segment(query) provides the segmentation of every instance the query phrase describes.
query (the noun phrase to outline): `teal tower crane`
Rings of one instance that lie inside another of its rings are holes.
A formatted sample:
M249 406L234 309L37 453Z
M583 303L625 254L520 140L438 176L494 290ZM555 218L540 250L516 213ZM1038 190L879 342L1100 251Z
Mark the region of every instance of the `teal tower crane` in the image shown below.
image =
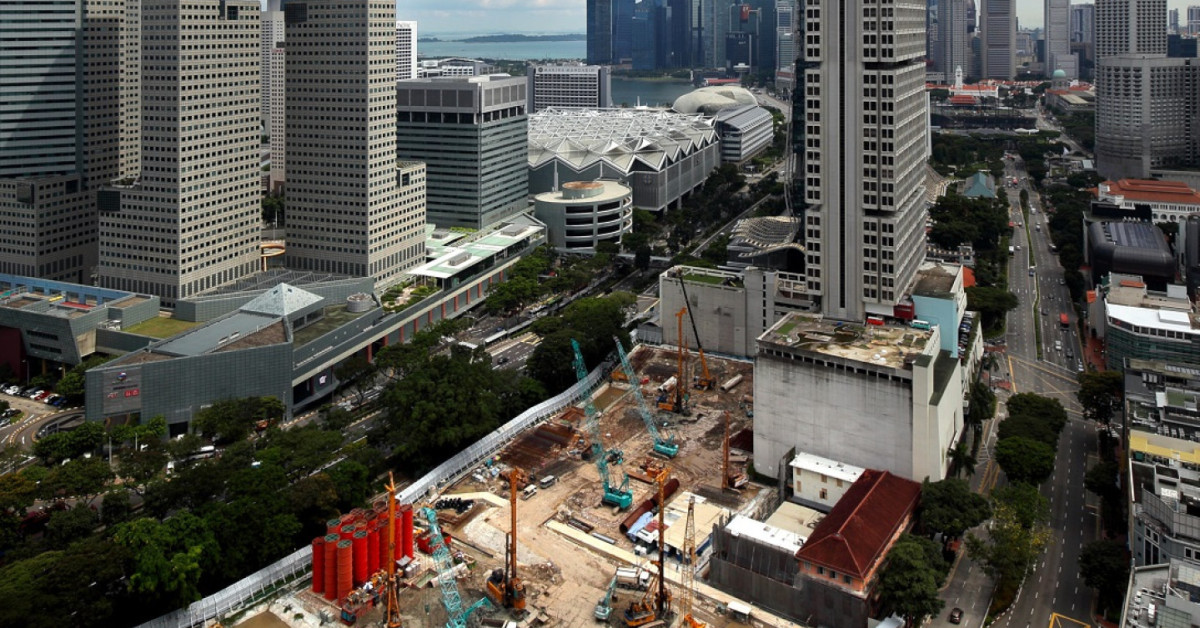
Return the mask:
M435 510L429 507L424 507L421 512L427 519L430 527L431 545L433 552L433 558L437 568L442 595L442 600L449 618L445 628L466 628L469 616L480 607L491 604L485 596L464 610L463 604L454 575L454 565L449 551L439 527Z
M649 433L653 440L653 451L673 459L678 453L679 446L674 435L664 437L658 428L654 417L642 394L640 386L636 380L636 375L619 338L614 335L614 340L623 369L627 375L633 392L638 404L640 413Z
M596 463L603 486L603 503L626 509L631 505L633 497L628 487L629 479L627 474L621 473L622 479L618 485L613 479L613 473L608 464L608 452L604 447L599 428L599 414L588 394L585 399L586 422L591 438L591 452ZM588 373L579 344L575 339L571 339L575 357L574 364L578 380L582 382L587 379Z

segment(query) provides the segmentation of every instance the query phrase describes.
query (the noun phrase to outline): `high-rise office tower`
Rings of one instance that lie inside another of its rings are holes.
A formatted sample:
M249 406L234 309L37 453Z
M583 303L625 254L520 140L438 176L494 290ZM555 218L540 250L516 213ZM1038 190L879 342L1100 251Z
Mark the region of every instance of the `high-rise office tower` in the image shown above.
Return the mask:
M396 60L397 80L405 80L417 77L417 51L418 23L414 21L396 21Z
M1077 57L1070 51L1070 0L1044 0L1044 17L1043 30L1045 74L1050 76L1057 70L1063 70L1068 79L1075 79L1079 77Z
M983 78L1001 79L1008 80L1014 77L1016 69L1015 63L1017 27L1015 9L1015 0L980 0L979 31L980 35L980 71Z
M1089 44L1094 44L1095 38L1095 4L1071 4L1070 23L1071 41Z
M286 49L281 44L272 50L267 71L271 74L270 91L269 97L271 108L270 125L267 131L270 138L270 178L272 192L279 193L286 180L286 147L287 143L286 122Z
M528 131L526 77L490 76L437 77L398 82L395 93L397 114L393 134L399 136L397 151L402 159L425 162L427 166L427 220L443 227L485 228L528 208ZM289 209L289 234L291 229L291 215Z
M396 24L394 4L359 0L289 0L287 7L287 135L291 140L288 146L288 249L284 259L289 268L373 277L380 288L394 284L402 272L423 261L425 214L401 197L396 131Z
M141 168L141 43L142 39L141 24L142 0L123 0L124 13L119 32L121 43L119 62L120 115L121 121L119 133L119 177L135 177ZM112 6L121 6L122 2L117 2Z
M795 64L798 53L795 37L795 31L797 27L795 0L777 0L776 5L777 24L776 28L777 46L777 60L775 74L776 89L788 94L795 85Z
M562 65L538 65L529 67L526 74L528 99L527 112L531 113L550 107L587 108L591 109L611 107L611 72L607 66L560 64Z
M1179 9L1174 8L1169 10L1169 31L1174 34L1179 34L1180 18Z
M945 82L949 82L953 79L956 69L961 67L965 73L969 71L967 59L968 45L967 14L967 0L937 0L936 11L931 8L927 16L928 32L927 30L928 50L934 71L943 73Z
M827 317L856 321L873 314L892 315L894 306L903 299L924 256L925 193L924 170L928 129L925 89L925 2L906 0L881 8L866 0L824 0L806 5L806 36L797 70L797 87L793 92L798 188L797 204L803 203L806 287Z
M1096 168L1106 178L1148 178L1154 168L1192 167L1196 165L1200 131L1193 112L1200 104L1195 87L1200 79L1200 70L1195 59L1167 58L1166 0L1098 0L1096 4Z
M119 176L137 174L122 149L129 149L135 158L138 105L132 101L138 89L139 63L125 65L129 54L137 49L137 25L127 21L139 14L137 2L81 0L0 1L0 117L0 272L89 283L97 260L96 189Z
M595 65L611 63L613 56L613 0L586 0L586 63Z
M613 50L611 62L615 65L629 65L632 61L634 36L633 31L633 18L637 0L613 0Z
M968 33L975 33L977 29L977 17L976 0L967 0L967 21Z
M1186 9L1187 31L1193 34L1200 34L1200 6L1188 6Z
M142 83L143 139L140 181L101 192L99 276L104 286L159 295L167 304L232 282L257 270L261 207L260 158L260 4L255 0L143 0L143 66Z
M670 26L669 30L671 43L670 48L671 55L668 67L691 67L693 55L695 51L693 28L695 14L693 8L694 0L666 0L671 10Z
M284 13L280 8L280 0L268 0L267 9L262 12L261 19L261 112L264 134L269 133L271 128L272 100L271 102L273 74L270 70L273 51L284 41Z

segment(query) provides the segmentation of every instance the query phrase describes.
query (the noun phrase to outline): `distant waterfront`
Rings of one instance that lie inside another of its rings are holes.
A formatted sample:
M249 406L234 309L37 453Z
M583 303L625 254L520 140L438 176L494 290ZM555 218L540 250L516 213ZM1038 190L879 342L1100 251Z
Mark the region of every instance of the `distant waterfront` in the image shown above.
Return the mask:
M678 97L695 89L689 82L676 80L666 81L657 81L637 80L614 76L611 80L613 105L618 108L624 103L631 107L636 106L640 100L640 104L649 106L658 105L670 106Z

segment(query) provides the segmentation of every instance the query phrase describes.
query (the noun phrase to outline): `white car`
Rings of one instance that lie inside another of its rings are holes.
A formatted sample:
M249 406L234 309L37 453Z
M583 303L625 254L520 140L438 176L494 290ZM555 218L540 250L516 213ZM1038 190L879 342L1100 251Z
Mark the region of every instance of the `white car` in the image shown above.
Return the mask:
M20 391L20 387L15 385L6 388L4 392L9 395L17 395Z

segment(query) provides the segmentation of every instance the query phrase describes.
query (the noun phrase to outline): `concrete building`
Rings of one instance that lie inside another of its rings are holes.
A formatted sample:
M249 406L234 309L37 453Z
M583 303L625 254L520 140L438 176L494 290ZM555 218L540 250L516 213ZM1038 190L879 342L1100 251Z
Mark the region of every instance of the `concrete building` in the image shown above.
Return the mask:
M1070 44L1071 40L1070 23L1070 0L1046 0L1044 7L1043 38L1044 44L1045 74L1049 74L1062 69L1067 79L1079 79L1078 59L1071 53Z
M622 236L632 230L632 189L616 181L601 181L587 182L578 181L564 183L559 190L535 195L534 216L546 225L548 242L556 249L566 252L595 251L597 245L602 242L619 243Z
M293 269L373 278L379 288L398 282L402 273L424 262L425 207L401 197L402 173L397 144L397 102L395 89L395 9L380 11L367 0L309 0L304 11L288 12L287 37L287 136L294 139L288 149L288 246L284 262ZM337 73L342 88L330 94L329 73Z
M931 71L940 74L944 77L953 77L956 69L961 68L965 70L969 67L967 59L968 43L967 0L937 0L936 5L931 6L927 24L928 53L932 64Z
M985 78L1007 80L1013 79L1016 73L1017 31L1015 0L981 0L979 22L980 54L980 77Z
M606 179L621 181L633 189L634 207L651 211L663 211L677 206L683 197L700 188L708 176L719 164L720 156L718 139L712 118L654 110L624 109L587 110L551 108L529 116L528 147L529 192L535 194L550 191L560 182Z
M0 329L0 364L7 365L23 383L38 374L56 372L76 366L93 353L120 353L119 344L112 342L112 330L125 329L158 316L159 300L155 297L49 280L0 274Z
M78 282L91 282L98 256L96 190L119 176L135 176L138 170L140 127L140 1L134 0L103 2L96 0L49 0L38 2L0 2L0 22L7 32L0 40L4 79L0 80L0 227L0 272Z
M941 334L951 331L932 326L929 330L883 324L849 324L791 312L759 337L755 366L755 427L754 436L755 470L772 478L784 471L785 455L793 448L858 466L882 468L904 478L941 480L948 468L948 452L962 434L963 421L961 362L941 348Z
M1140 277L1113 273L1089 297L1088 317L1091 334L1106 341L1106 368L1113 370L1121 370L1128 359L1151 360L1163 360L1179 364L1200 365L1200 327L1197 323L1196 314L1183 286L1169 285L1165 293L1149 291Z
M274 79L286 80L284 76L275 76L272 72L273 66L272 57L275 49L280 48L285 39L285 26L284 13L281 7L281 0L269 0L266 10L262 11L260 24L261 28L261 60L260 64L261 84L261 106L262 124L265 134L269 133L272 127L272 115L274 103L272 99Z
M795 84L796 61L799 51L796 39L796 31L798 22L796 18L796 0L777 0L775 5L776 15L777 66L775 72L775 85L777 92L781 92L786 98Z
M1090 44L1095 44L1095 4L1089 3L1074 4L1070 4L1070 30L1071 42Z
M1124 362L1124 418L1131 435L1138 436L1153 434L1200 443L1200 369L1190 366L1162 361L1130 358Z
M587 0L585 5L586 13L586 62L591 65L610 64L613 57L613 0Z
M1196 592L1200 587L1200 568L1194 560L1172 560L1161 565L1132 568L1120 619L1121 625L1133 628L1153 628L1157 626L1190 626L1200 624L1200 603Z
M1129 433L1132 456L1130 463L1131 531L1130 545L1134 563L1143 566L1182 560L1195 563L1200 561L1200 543L1196 540L1200 525L1200 491L1196 490L1200 475L1195 469L1198 447L1196 442L1138 431Z
M793 99L794 145L797 150L797 205L804 207L807 291L818 298L824 316L858 322L870 315L891 315L923 259L926 209L924 175L928 130L927 97L925 91L925 3L909 1L895 5L892 20L844 19L843 13L860 14L859 4L843 5L832 2L808 9L814 15L805 18L806 34L814 43L805 45L803 72L798 77ZM872 42L865 46L846 46L850 42Z
M416 78L487 76L497 72L495 67L483 61L463 58L444 58L418 61Z
M1184 223L1189 215L1200 212L1200 193L1180 181L1165 181L1154 179L1123 179L1118 181L1104 181L1098 185L1096 194L1099 200L1113 203L1120 207L1132 210L1140 206L1148 206L1154 223L1168 222Z
M1186 10L1187 31L1193 34L1200 34L1200 6L1188 6Z
M1193 87L1200 78L1200 60L1166 57L1165 34L1161 54L1123 54L1098 58L1096 70L1096 166L1099 173L1110 179L1131 178L1149 178L1156 169L1186 168L1196 164L1200 129L1191 113L1200 99Z
M143 21L154 24L155 37L143 41L142 107L144 120L141 176L138 181L101 191L99 227L99 281L104 287L157 295L167 304L235 281L257 269L261 206L260 201L261 89L260 4L249 0L204 1L182 5L172 0L143 0ZM203 41L190 57L176 54L181 46L190 46ZM177 104L186 101L190 103L186 109Z
M418 23L414 21L396 21L396 77L397 81L417 78L418 66L417 54L418 46Z
M527 77L528 112L533 113L551 107L596 109L612 107L611 90L611 72L608 66L578 64L574 65L561 64L557 65L533 65L528 68Z
M772 115L765 109L756 105L748 105L740 107L724 109L718 112L715 117L721 152L721 162L740 164L760 154L772 145L774 138L774 120Z
M1085 229L1086 257L1091 269L1091 281L1097 285L1111 272L1132 275L1134 279L1143 280L1153 290L1168 290L1167 285L1173 282L1176 272L1176 262L1164 235L1154 224L1147 222L1123 222L1107 221L1088 224Z
M398 154L404 159L427 163L427 220L441 227L463 227L478 229L500 222L528 208L529 185L526 159L528 127L526 83L524 78L503 75L473 77L447 77L409 80L397 82L395 134Z
M840 500L865 471L865 469L801 451L798 451L790 464L792 473L791 482L793 493L792 500L827 513Z
M115 424L140 421L159 415L166 416L170 437L186 432L195 413L218 400L252 396L275 396L283 402L287 416L325 402L338 385L336 366L350 357L370 358L384 345L405 342L417 332L443 319L457 317L484 300L492 287L504 281L520 257L544 242L544 228L531 219L522 218L470 235L436 231L430 234L427 262L407 273L414 281L395 301L382 302L372 294L376 282L370 277L349 278L309 272L270 271L224 290L178 302L175 317L202 323L166 338L140 336L139 329L97 332L98 343L120 357L86 373L86 420ZM434 293L409 304L408 295L420 285L435 288Z

